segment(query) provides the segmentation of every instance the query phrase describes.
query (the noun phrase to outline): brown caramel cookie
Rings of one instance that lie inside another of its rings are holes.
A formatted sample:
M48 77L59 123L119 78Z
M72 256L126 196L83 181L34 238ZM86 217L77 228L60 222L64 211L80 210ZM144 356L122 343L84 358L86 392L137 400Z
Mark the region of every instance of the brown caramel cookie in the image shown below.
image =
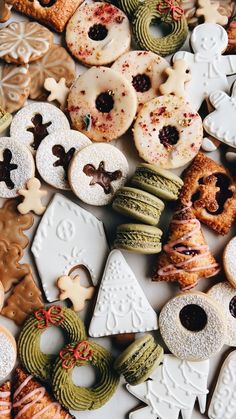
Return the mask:
M36 1L28 0L11 0L11 3L16 10L33 18L40 21L45 24L50 26L54 29L59 32L63 31L68 21L75 11L80 5L84 0L43 0Z
M67 87L68 86L69 88L72 84L76 76L75 69L75 63L64 47L57 45L52 45L48 52L40 59L34 62L29 64L29 72L31 77L30 96L31 99L43 100L48 96L48 92L45 90L44 85L45 80L49 77L54 78L58 83L61 78L65 78Z
M2 284L4 288L5 292L9 291L14 284L17 283L24 278L24 276L30 272L30 268L28 264L19 264L19 260L20 260L23 254L22 249L18 245L14 244L9 244L5 241L1 239L0 242L0 275Z
M33 225L34 219L33 215L31 213L24 215L20 214L17 209L18 201L14 199L6 200L2 208L0 208L0 234L1 240L6 241L11 244L16 244L22 248L25 248L28 244L29 240L27 236L22 231L27 230Z
M29 95L30 89L30 81L31 81L29 73L26 67L9 64L0 63L0 106L10 113L14 112L21 108L27 99Z
M228 233L236 214L236 194L235 183L228 172L225 168L209 158L202 153L198 153L198 154L191 165L184 173L184 185L180 195L181 203L188 204L192 203L194 215L202 222L218 233L223 235Z
M0 0L0 23L3 23L8 21L11 16L11 6L8 5L5 0Z

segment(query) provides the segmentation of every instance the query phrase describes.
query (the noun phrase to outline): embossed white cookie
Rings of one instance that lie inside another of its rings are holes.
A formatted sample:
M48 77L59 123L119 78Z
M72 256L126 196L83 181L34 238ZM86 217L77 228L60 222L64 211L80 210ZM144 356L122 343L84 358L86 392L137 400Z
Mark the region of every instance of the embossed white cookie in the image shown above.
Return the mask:
M90 213L63 196L56 193L43 216L38 228L31 248L34 256L35 261L42 283L46 297L49 302L55 301L59 298L58 291L56 284L58 278L63 275L68 275L74 271L79 265L85 266L90 273L93 284L96 285L101 277L108 252L108 248L103 223Z
M83 148L91 144L91 141L83 134L77 131L71 130L57 130L43 139L36 153L36 165L40 175L46 182L58 189L70 189L67 177L69 164L74 155Z
M157 315L149 303L133 272L127 263L122 254L119 250L113 250L109 255L103 275L100 286L96 304L92 319L89 328L89 336L96 337L107 336L116 334L129 333L144 332L158 329Z

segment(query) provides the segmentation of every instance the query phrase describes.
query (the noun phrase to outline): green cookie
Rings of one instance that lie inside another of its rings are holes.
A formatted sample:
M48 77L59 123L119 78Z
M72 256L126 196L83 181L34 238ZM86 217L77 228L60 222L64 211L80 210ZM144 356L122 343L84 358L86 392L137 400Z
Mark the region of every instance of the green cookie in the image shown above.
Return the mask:
M116 237L114 243L115 248L123 249L128 251L133 252L145 254L155 254L161 252L161 241L162 231L156 227L146 225L142 224L123 224L117 227Z
M150 164L143 163L138 165L135 173L131 180L131 184L157 196L163 199L168 200L177 200L181 189L184 183L180 177L169 171L163 169L159 169L155 166Z
M150 194L131 187L121 187L117 192L114 199L113 204L113 209L126 216L136 219L141 222L146 224L155 225L159 222L160 216L164 208L164 204L161 200Z
M145 381L158 366L162 361L164 354L163 348L155 343L154 338L150 335L145 335L138 339L129 346L117 359L114 365L114 367L120 375L124 375L127 382L132 385L136 385L141 383Z

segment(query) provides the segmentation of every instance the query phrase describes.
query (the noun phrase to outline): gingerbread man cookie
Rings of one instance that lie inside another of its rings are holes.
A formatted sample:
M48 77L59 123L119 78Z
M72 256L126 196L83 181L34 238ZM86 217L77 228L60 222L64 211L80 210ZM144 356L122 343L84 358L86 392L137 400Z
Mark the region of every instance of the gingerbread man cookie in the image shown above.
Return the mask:
M220 90L229 93L229 85L226 77L236 73L236 55L231 55L223 56L221 55L226 49L228 42L228 38L227 33L223 27L217 24L211 23L205 23L198 26L194 29L190 40L193 51L193 53L182 51L177 52L173 58L174 62L180 59L184 59L188 64L192 77L186 86L187 97L190 103L197 109L199 109L202 103L213 91Z
M1 259L0 268L0 275L2 284L4 288L5 292L8 292L15 283L17 283L24 278L26 274L30 273L30 268L28 264L20 264L19 262L22 256L23 256L23 252L21 248L16 244L10 244L4 240L0 240L0 261Z
M93 296L95 291L95 287L89 287L87 288L82 286L80 282L80 276L78 275L74 278L64 275L58 279L57 284L60 291L60 300L62 301L66 299L70 299L72 303L74 311L78 312L84 309L86 300L90 300Z
M175 95L184 97L186 93L185 90L185 83L191 80L191 75L189 70L188 65L183 59L178 59L180 60L176 60L173 64L173 68L169 67L168 66L165 70L165 74L169 77L168 78L165 83L164 83L160 86L160 90L161 94L165 95L166 94L173 94Z
M48 92L49 90L50 94L47 99L50 102L55 100L59 103L62 110L64 110L66 106L67 100L68 95L70 90L66 85L66 81L65 78L61 78L58 82L53 78L47 78L44 83L44 87Z
M46 207L42 205L41 198L46 195L47 195L47 191L43 190L45 191L40 190L41 184L41 183L38 179L34 177L29 180L26 185L27 189L22 189L18 190L18 194L23 196L24 198L23 202L17 206L18 211L23 215L28 213L31 211L38 215L42 215L45 211Z
M222 15L218 10L220 5L219 1L212 4L210 0L198 0L198 6L199 6L196 12L196 16L199 17L203 17L206 24L207 23L214 23L219 24L225 26L228 22L228 17Z

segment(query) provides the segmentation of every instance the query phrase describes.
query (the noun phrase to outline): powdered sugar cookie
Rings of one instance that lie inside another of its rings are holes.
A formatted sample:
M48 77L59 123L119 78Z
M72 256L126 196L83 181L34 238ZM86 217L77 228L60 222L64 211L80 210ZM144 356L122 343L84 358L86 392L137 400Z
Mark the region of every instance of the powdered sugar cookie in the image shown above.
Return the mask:
M159 87L165 81L165 76L163 76L163 72L169 65L165 59L149 51L130 51L117 59L111 68L119 72L132 84L136 91L139 108L141 108L143 104L157 96L159 93Z
M236 346L236 289L227 282L222 282L215 285L208 291L208 295L217 301L221 307L225 318L227 322L227 333L225 341L225 344L232 346Z
M224 251L223 258L223 263L225 272L228 280L235 289L236 287L236 260L235 256L236 252L236 236L229 241Z
M14 112L21 108L29 96L31 79L28 70L22 66L18 66L10 64L0 63L0 106L10 113Z
M38 59L44 55L49 49L53 41L53 34L46 28L36 22L12 22L6 27L0 29L0 57L6 61L18 64L25 64Z
M0 137L0 197L5 198L9 198L18 196L17 191L25 186L25 184L30 178L34 176L35 167L34 162L32 155L26 147L16 141L15 139L7 137Z
M11 137L15 138L19 142L28 147L31 151L34 154L43 139L48 135L57 130L66 130L70 129L69 123L63 112L53 105L41 102L33 103L23 108L17 113L13 119L10 130Z
M136 93L132 85L119 73L109 68L103 67L93 67L81 75L74 84L68 96L68 109L72 122L74 128L86 134L92 141L103 141L107 142L117 138L125 133L132 123L136 113L137 107L137 98Z
M148 162L164 168L176 168L184 165L194 158L200 148L203 134L202 123L199 115L183 98L170 95L165 95L154 99L145 104L138 115L134 125L134 138L135 144L141 158Z
M70 189L67 177L68 168L71 160L75 153L85 147L91 144L91 141L83 134L77 131L71 130L57 130L45 138L41 143L36 154L36 165L40 175L46 182L58 189Z
M0 326L0 347L1 351L0 362L0 380L2 380L6 378L10 373L13 369L16 361L16 352L17 352L15 339L9 330L2 326Z
M78 59L87 65L107 65L111 63L124 53L129 50L131 41L131 32L128 18L121 10L110 4L97 2L89 4L84 3L76 12L70 20L67 26L66 35L66 39L67 45L71 53Z
M74 193L83 201L91 205L98 205L96 206L106 205L110 203L116 191L125 183L128 173L128 163L122 152L112 145L106 144L92 144L79 152L74 156L70 164L68 177L70 185Z
M227 324L225 319L222 315L222 310L215 300L203 293L199 292L186 292L186 293L178 295L167 302L160 313L159 320L160 331L165 343L171 352L178 358L190 361L199 361L210 358L220 350L224 343L227 331Z

